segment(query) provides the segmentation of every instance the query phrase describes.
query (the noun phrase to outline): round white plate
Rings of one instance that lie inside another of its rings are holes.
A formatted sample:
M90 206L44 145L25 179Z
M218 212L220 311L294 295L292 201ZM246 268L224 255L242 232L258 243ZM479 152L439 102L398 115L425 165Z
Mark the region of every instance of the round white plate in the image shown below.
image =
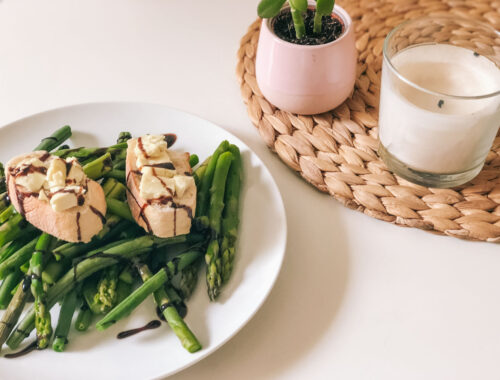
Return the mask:
M71 329L66 353L56 353L50 349L33 352L25 357L14 359L0 358L1 379L122 379L147 379L167 376L191 365L213 352L238 332L252 317L264 302L275 282L283 260L286 241L286 219L282 200L278 189L268 170L257 156L239 139L208 121L164 106L132 103L101 103L71 106L40 113L15 122L0 129L0 161L5 163L12 156L30 151L45 137L61 126L68 124L73 128L72 146L106 146L114 143L120 131L129 131L135 136L143 134L176 133L179 138L172 148L196 153L203 161L224 138L238 145L242 152L245 173L242 194L241 228L234 271L218 302L210 303L206 294L206 285L202 274L194 295L188 302L187 322L202 344L204 349L192 355L185 350L165 323L158 329L147 331L123 340L116 340L116 334L121 331L141 326L156 318L154 304L150 298L129 317L103 332L97 332L93 327L83 334ZM57 321L58 305L52 310L53 324ZM33 334L23 345L33 340ZM4 347L2 354L11 352Z

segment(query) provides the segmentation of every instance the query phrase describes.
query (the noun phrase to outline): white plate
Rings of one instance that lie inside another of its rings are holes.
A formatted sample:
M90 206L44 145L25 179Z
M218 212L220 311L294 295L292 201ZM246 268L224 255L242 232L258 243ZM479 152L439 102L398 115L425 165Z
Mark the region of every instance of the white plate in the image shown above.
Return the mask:
M164 323L161 328L144 332L124 340L116 340L116 334L121 331L141 326L155 318L153 302L149 299L129 317L104 332L98 332L92 328L85 333L79 333L72 329L69 338L70 342L65 353L55 353L50 349L34 352L22 358L10 359L0 358L0 373L2 379L130 379L146 379L167 376L191 365L213 352L238 332L252 317L263 303L275 282L283 260L286 241L286 218L280 193L268 170L257 156L239 139L208 121L164 106L132 103L101 103L66 107L34 115L15 122L0 129L0 161L4 162L12 156L32 150L42 138L61 126L68 124L73 128L72 146L104 146L114 144L120 131L129 131L135 136L148 133L177 133L178 139L173 149L181 149L198 154L201 160L210 155L224 138L240 146L244 160L245 180L241 199L243 203L240 237L233 275L217 303L210 303L206 294L206 285L202 275L193 297L189 300L186 321L202 343L204 349L192 355L182 348L176 337ZM52 310L53 320L57 321L57 306ZM32 335L23 345L34 339ZM2 354L10 351L4 348Z

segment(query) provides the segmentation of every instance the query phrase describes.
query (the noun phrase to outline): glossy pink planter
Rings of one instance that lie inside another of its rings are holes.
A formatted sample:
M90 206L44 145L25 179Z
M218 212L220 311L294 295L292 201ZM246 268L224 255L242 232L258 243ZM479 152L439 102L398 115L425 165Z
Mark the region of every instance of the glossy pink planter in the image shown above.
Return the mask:
M294 44L285 41L276 36L271 28L272 19L262 21L256 59L256 78L260 89L266 99L282 110L300 114L313 114L325 112L338 106L351 94L354 86L357 58L352 20L345 10L335 5L334 14L344 23L344 32L339 39L324 45L307 46Z

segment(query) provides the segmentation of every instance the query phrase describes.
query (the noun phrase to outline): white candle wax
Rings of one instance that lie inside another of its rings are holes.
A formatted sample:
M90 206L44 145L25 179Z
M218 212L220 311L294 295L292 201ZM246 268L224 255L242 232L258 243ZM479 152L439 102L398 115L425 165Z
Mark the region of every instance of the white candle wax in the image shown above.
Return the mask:
M445 95L468 97L490 94L500 90L500 69L490 60L467 49L447 44L427 44L413 46L397 53L391 59L391 63L401 76L421 88L432 92L425 92L409 84L392 73L384 59L380 102L379 131L380 141L389 153L411 168L432 173L457 173L467 171L482 164L490 148L500 124L500 96L477 99L450 98Z

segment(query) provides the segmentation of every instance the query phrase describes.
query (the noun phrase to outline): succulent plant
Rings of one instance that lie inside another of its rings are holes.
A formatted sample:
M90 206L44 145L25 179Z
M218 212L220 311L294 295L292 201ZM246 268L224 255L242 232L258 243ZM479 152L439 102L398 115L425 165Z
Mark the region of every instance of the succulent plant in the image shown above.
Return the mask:
M288 0L293 21L296 35L298 39L304 38L306 35L306 30L304 22L304 14L307 10L308 6L307 0ZM335 0L316 0L316 9L314 19L313 33L318 34L322 32L322 17L330 15L334 9ZM261 0L258 6L258 15L262 18L272 18L278 15L287 0Z

